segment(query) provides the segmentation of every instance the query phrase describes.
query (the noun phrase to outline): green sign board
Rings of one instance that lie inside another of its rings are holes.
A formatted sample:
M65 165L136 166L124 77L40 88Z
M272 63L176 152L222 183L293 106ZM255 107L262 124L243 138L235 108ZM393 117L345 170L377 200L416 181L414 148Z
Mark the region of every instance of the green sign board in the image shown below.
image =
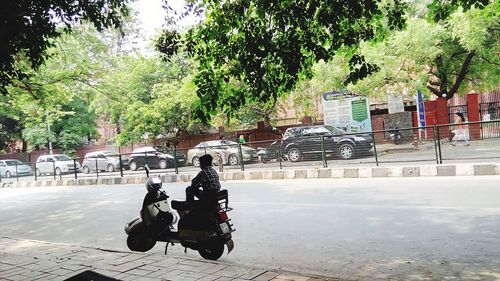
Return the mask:
M366 99L360 99L358 100L354 100L351 102L352 106L352 116L353 120L360 122L361 122L365 121L368 117L367 107L367 103Z

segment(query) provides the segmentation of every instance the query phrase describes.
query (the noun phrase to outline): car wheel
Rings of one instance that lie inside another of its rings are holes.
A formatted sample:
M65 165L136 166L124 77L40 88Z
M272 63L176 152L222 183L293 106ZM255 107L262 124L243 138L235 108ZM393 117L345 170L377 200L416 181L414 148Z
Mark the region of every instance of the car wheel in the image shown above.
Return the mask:
M129 166L130 170L135 171L137 170L137 166L136 162L130 162Z
M90 172L90 170L88 166L83 166L83 168L82 169L85 174L89 174Z
M110 172L114 172L115 170L115 169L114 165L110 164L108 164L107 167L107 171Z
M60 174L61 176L61 172L60 168L56 168L55 171L55 175L59 176Z
M228 161L230 165L234 166L239 164L239 158L235 155L233 154L229 156Z
M167 161L163 159L159 161L159 168L162 169L166 169L167 167Z
M36 172L37 177L41 176L41 171L37 168L35 172Z
M354 154L354 149L352 145L350 144L342 144L339 148L339 153L341 158L346 160L352 158Z
M193 166L197 167L201 166L200 165L199 157L195 156L194 158L193 156L192 162L191 162Z
M212 161L213 166L217 166L222 165L223 161L222 163L222 156L219 154L215 154Z
M299 149L297 148L292 148L288 150L287 155L288 159L293 162L296 162L300 160L301 158L301 153Z
M6 171L5 177L8 178L10 178L12 176L10 171Z

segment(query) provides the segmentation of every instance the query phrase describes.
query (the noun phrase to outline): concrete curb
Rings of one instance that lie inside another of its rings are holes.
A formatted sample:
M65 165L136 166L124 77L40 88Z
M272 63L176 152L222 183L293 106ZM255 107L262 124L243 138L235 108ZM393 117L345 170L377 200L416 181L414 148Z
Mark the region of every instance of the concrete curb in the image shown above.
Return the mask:
M430 165L410 166L376 167L312 168L289 170L238 171L229 171L219 173L221 181L238 180L275 180L288 179L343 178L369 178L392 177L421 177L444 176L473 176L500 175L500 163L486 164L471 164ZM33 187L56 186L101 185L142 184L146 181L146 176L135 176L135 177L87 179L66 179L60 180L36 181L4 182L0 183L0 188L5 187ZM190 182L195 174L168 174L160 176L163 182Z

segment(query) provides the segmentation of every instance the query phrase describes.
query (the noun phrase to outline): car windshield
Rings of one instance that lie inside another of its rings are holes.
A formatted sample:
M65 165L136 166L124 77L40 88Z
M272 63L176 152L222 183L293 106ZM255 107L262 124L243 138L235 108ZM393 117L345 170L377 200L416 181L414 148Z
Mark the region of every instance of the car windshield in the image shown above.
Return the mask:
M328 125L326 125L325 128L326 128L330 131L335 135L342 135L345 133L340 130L332 126Z
M57 156L53 156L54 159L58 161L67 161L72 159L65 155L59 155Z
M16 160L7 160L9 161L5 161L6 165L9 166L22 165L25 163L20 162L22 161Z

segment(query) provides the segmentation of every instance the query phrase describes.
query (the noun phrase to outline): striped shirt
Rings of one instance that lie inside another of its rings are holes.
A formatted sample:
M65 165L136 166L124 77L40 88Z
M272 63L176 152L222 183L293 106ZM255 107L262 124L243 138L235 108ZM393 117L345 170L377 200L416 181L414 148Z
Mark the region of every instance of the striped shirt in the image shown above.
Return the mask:
M198 172L197 176L192 179L191 188L198 188L201 186L203 189L203 191L218 191L222 188L219 181L219 177L217 173L213 168L212 166L207 166L209 167L203 167L199 173Z

